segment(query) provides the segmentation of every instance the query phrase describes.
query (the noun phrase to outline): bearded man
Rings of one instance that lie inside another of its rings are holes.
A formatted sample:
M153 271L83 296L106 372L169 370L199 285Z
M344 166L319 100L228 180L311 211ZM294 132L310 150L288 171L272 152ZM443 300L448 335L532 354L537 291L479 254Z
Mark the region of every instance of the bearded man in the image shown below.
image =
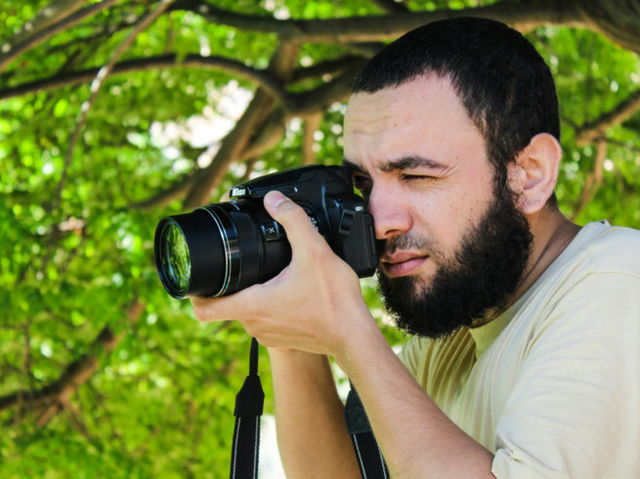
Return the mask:
M391 43L367 64L357 78L345 118L344 141L345 164L373 214L377 239L384 243L379 270L380 289L399 326L415 335L397 357L386 343L362 298L356 274L332 252L297 205L274 191L265 198L265 208L285 229L292 247L292 262L276 278L221 299L192 298L197 318L204 321L234 319L269 349L274 380L279 443L287 477L359 477L359 470L327 358L331 355L355 385L392 477L405 478L637 477L640 473L640 271L640 232L599 222L577 227L559 211L554 193L561 153L557 99L551 73L531 44L517 32L500 23L483 19L464 18L430 23Z

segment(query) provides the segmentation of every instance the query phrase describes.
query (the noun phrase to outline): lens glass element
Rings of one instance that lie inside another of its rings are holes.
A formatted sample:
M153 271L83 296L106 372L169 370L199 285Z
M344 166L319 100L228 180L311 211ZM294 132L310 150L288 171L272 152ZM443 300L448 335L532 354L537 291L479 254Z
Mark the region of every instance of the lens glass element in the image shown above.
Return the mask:
M167 279L178 291L184 291L188 288L191 277L191 262L189 249L184 234L178 225L174 223L170 223L165 229L162 240L162 266Z

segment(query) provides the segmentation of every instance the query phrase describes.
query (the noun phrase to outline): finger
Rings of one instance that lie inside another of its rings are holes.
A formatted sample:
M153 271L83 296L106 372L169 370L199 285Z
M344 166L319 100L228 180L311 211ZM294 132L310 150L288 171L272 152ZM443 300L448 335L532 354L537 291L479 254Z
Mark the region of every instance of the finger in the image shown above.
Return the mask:
M265 194L264 203L267 212L284 227L294 255L309 251L313 245L317 245L321 248L329 248L328 244L312 224L307 214L304 209L280 192L275 190Z
M196 317L199 321L204 322L234 320L242 321L248 319L253 319L257 313L253 307L255 300L248 299L246 296L251 297L252 292L258 284L230 295L218 298L208 298L195 296L189 297Z

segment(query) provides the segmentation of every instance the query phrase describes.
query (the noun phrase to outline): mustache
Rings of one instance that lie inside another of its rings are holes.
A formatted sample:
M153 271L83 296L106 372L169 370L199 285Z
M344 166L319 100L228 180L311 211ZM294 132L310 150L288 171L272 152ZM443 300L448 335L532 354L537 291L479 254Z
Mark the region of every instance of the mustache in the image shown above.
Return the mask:
M406 233L405 234L393 237L384 242L384 253L392 254L399 250L417 250L427 252L430 256L443 257L435 241L432 240L425 236Z

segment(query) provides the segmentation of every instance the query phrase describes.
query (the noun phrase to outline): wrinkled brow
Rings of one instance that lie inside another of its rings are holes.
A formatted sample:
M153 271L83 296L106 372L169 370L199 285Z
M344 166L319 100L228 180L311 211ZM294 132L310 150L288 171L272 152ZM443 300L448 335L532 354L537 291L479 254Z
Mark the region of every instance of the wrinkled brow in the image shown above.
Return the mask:
M387 161L378 166L382 172L390 172L400 170L409 170L417 168L426 168L440 170L445 170L449 167L432 159L426 158L419 156L408 156L397 159ZM363 174L369 174L362 167L346 159L343 159L343 165L352 172L357 172Z
M408 156L397 159L391 160L380 165L380 169L385 172L390 172L396 170L403 170L419 168L425 168L442 170L448 168L447 166L435 160L418 156Z

